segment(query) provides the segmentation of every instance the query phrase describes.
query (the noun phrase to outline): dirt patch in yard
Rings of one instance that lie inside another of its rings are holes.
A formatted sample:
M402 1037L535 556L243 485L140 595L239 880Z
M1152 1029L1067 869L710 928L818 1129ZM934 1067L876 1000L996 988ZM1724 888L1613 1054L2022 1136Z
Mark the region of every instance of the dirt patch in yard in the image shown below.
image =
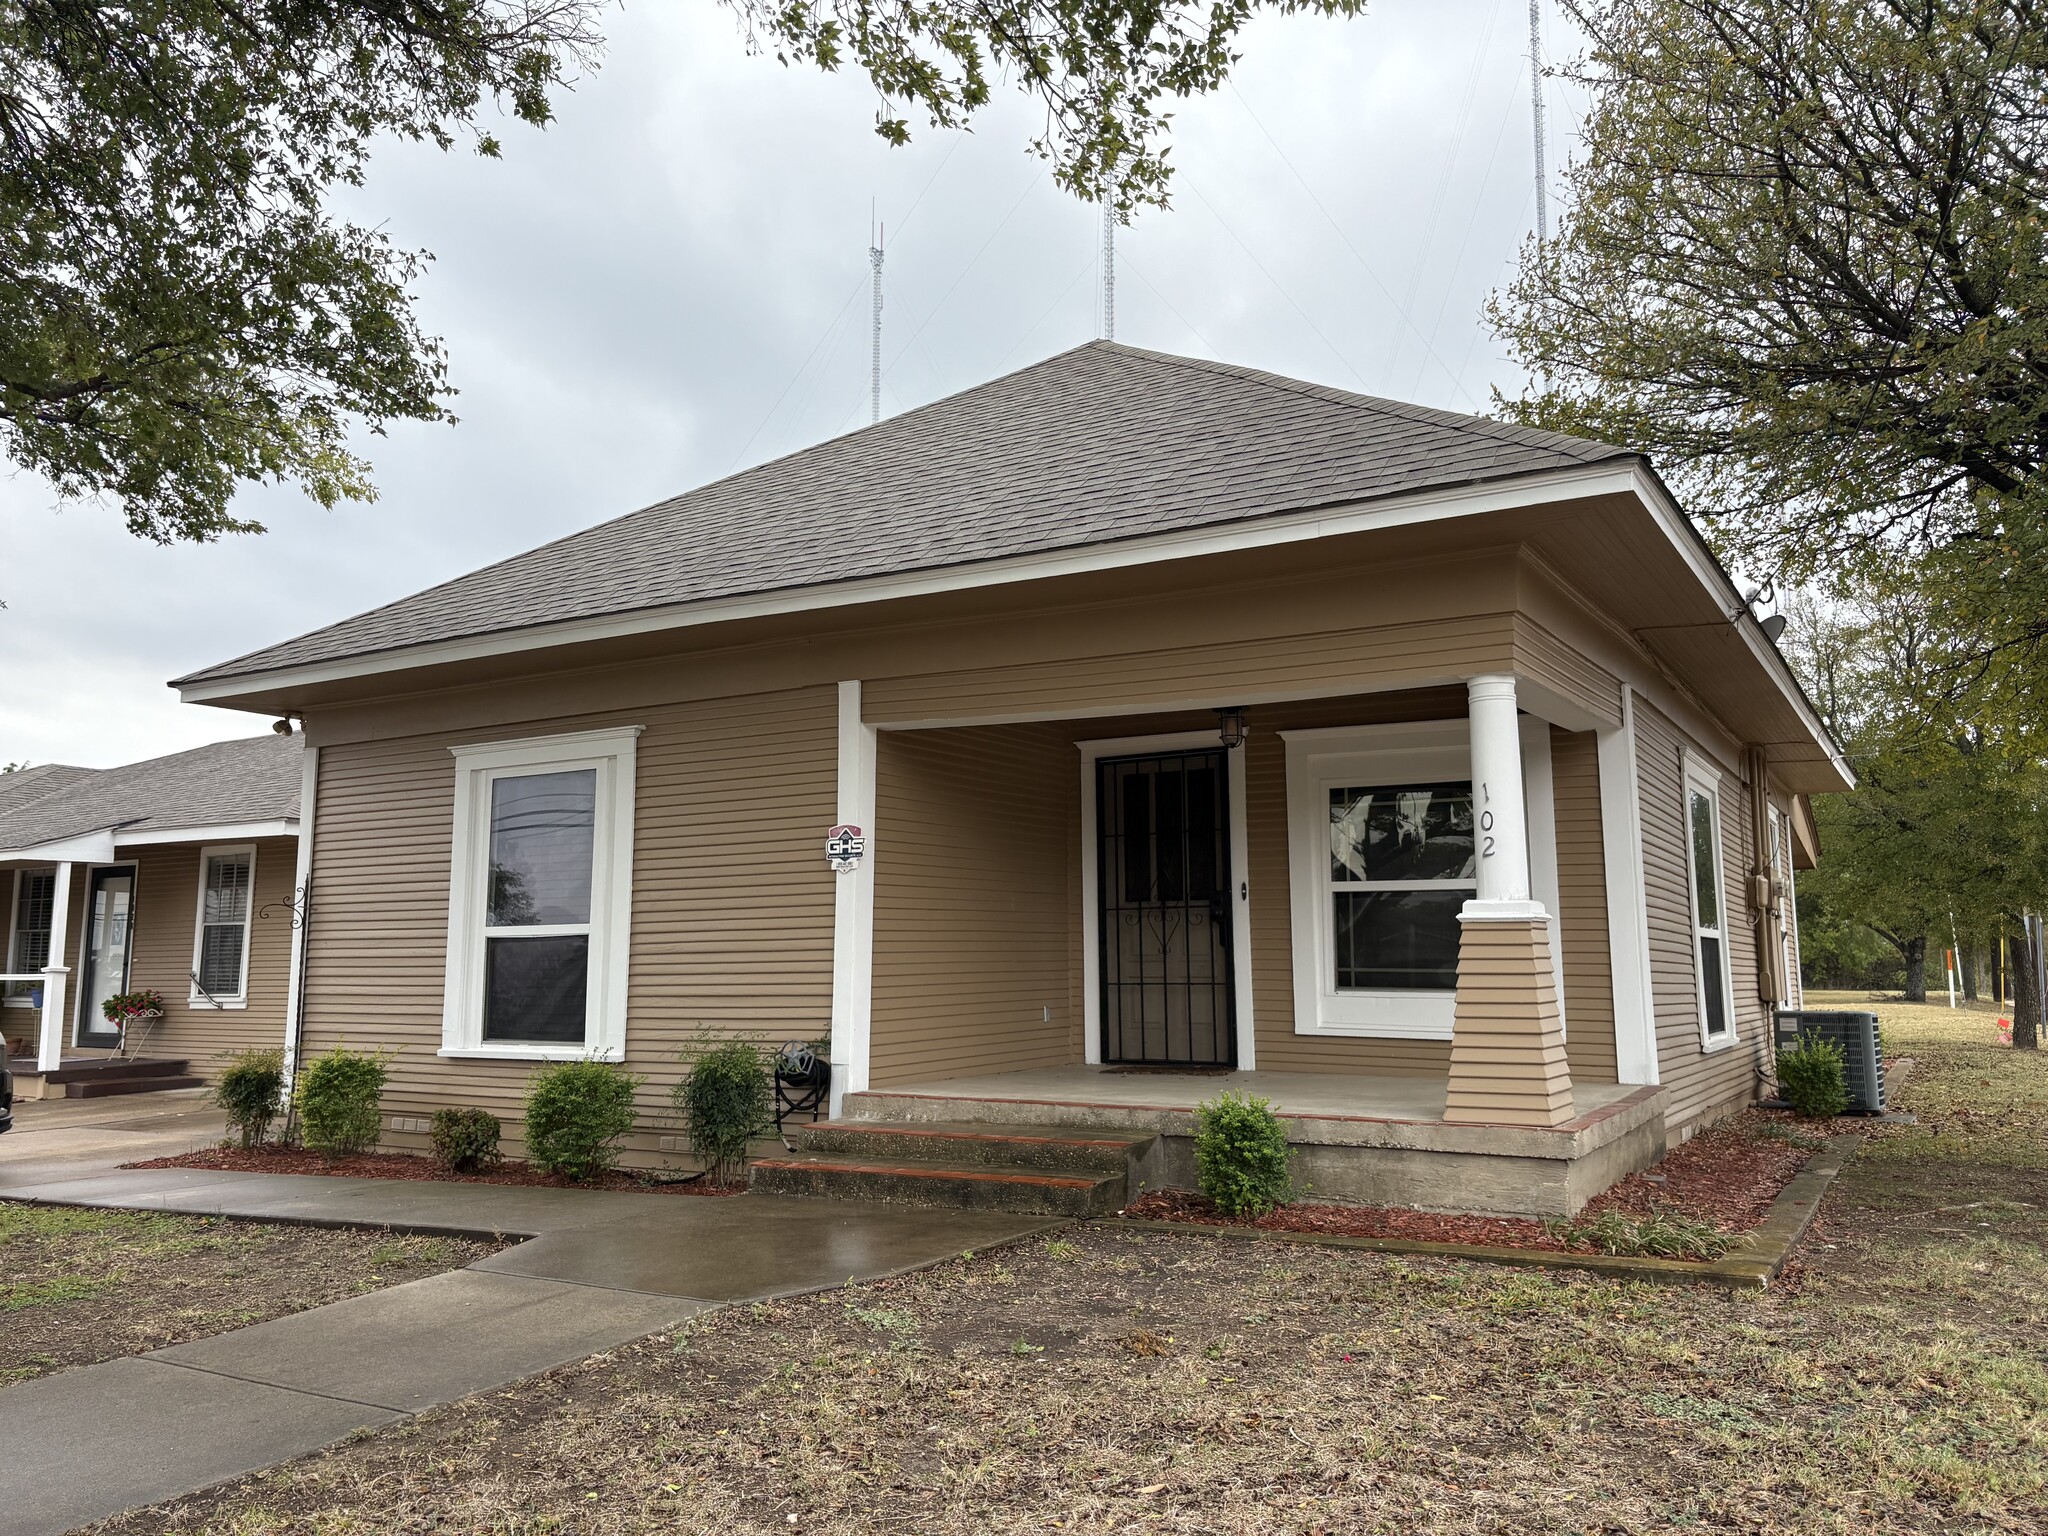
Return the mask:
M1957 1036L1952 1053L1925 1049L1906 1109L1951 1108L1937 1128L1868 1143L1832 1186L1800 1286L1755 1294L1293 1245L1221 1243L1199 1234L1088 1225L887 1282L704 1315L688 1326L197 1496L109 1521L104 1536L572 1536L866 1536L1102 1532L1490 1536L1706 1530L1792 1536L1976 1536L2048 1529L2048 1380L2039 1339L2048 1299L2048 1063Z
M501 1244L245 1223L205 1217L0 1204L0 1384L186 1342L470 1264Z
M723 1196L744 1193L744 1184L719 1185L684 1177L664 1178L621 1169L584 1182L538 1171L521 1161L506 1160L487 1171L465 1174L453 1172L431 1157L401 1153L370 1153L334 1158L307 1149L269 1146L250 1149L222 1146L122 1165L132 1169L189 1168L261 1173L354 1177L410 1181L421 1180L525 1186L657 1192L698 1196Z
M1762 1219L1779 1193L1836 1129L1854 1129L1856 1121L1822 1122L1795 1120L1777 1111L1751 1110L1703 1130L1647 1171L1636 1173L1594 1199L1571 1225L1530 1219L1438 1214L1407 1209L1299 1202L1250 1221L1226 1217L1204 1196L1188 1190L1162 1190L1143 1194L1124 1213L1135 1218L1212 1225L1240 1225L1275 1231L1557 1251L1590 1246L1580 1231L1608 1211L1634 1219L1675 1219L1731 1236L1747 1232Z

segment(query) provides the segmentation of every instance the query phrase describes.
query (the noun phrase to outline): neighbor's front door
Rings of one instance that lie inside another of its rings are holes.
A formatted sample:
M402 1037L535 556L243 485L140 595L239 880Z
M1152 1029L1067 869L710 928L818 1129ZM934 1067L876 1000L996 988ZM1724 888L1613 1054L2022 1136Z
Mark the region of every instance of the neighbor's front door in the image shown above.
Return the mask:
M127 990L133 931L135 876L133 868L104 868L93 871L90 884L84 969L79 988L79 1010L76 1043L85 1046L115 1046L121 1042L120 1028L107 1023L101 1008L106 999Z
M1111 1063L1231 1066L1235 1061L1235 1036L1227 753L1214 749L1100 760L1096 769L1100 931L1102 1060Z

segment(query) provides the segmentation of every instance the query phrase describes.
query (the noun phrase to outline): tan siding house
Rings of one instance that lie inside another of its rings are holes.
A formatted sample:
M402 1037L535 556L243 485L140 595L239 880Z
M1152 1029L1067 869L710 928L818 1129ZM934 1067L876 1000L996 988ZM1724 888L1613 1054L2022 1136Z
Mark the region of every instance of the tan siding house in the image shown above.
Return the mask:
M1804 797L1850 784L1841 756L1744 602L1646 464L1619 449L1100 343L179 682L186 699L299 719L314 794L304 854L312 891L297 1058L341 1042L398 1049L387 1116L394 1142L414 1145L432 1108L475 1103L516 1123L535 1066L591 1055L644 1073L634 1162L683 1163L667 1095L699 1037L829 1041L833 1112L848 1126L974 1121L1159 1131L1156 1177L1184 1177L1191 1106L1227 1086L1270 1097L1324 1193L1467 1209L1564 1211L1757 1090L1776 990L1755 941L1791 874L1756 880L1752 785L1796 838ZM1691 827L1703 815L1711 857L1697 869Z
M271 734L105 770L66 769L0 797L0 913L8 920L0 952L0 1022L23 1092L63 1089L70 1078L100 1086L127 1079L180 1083L213 1075L231 1052L284 1045L293 962L299 874L298 807L304 756L299 739ZM158 992L161 1016L110 1026L100 1006L109 995ZM115 1057L130 1067L146 1057L149 1069L115 1071Z

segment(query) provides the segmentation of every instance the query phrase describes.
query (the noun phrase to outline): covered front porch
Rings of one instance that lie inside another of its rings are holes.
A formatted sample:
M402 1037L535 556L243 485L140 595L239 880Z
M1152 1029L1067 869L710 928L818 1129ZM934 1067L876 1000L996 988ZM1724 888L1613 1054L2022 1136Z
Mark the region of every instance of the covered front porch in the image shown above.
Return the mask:
M1631 806L1602 790L1601 754L1624 723L1540 681L1506 671L1414 688L1078 718L983 722L851 720L860 690L842 696L842 789L851 767L857 792L840 819L872 830L871 857L841 878L842 938L868 966L835 996L835 1113L849 1124L987 1126L1018 1142L1033 1128L1150 1138L1129 1171L1139 1184L1191 1185L1194 1106L1232 1089L1269 1099L1297 1147L1298 1177L1325 1198L1519 1214L1564 1214L1664 1150L1664 1117L1626 967L1615 965L1607 852L1625 850Z

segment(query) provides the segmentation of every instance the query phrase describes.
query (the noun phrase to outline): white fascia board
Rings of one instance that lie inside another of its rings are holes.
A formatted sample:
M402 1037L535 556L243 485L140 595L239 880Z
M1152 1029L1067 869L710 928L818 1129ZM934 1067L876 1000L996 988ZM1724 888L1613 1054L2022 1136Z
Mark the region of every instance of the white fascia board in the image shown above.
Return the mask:
M0 858L11 862L65 864L71 863L106 864L115 862L115 834L111 829L14 849L0 849Z
M266 821L163 828L148 827L118 830L114 834L114 845L123 848L189 843L240 843L272 838L296 838L299 833L299 823L295 818Z
M354 678L654 632L995 586L1295 543L1608 494L1637 493L1653 483L1626 460L1608 460L1594 465L1274 516L1239 523L956 566L608 615L402 648L349 658L176 685L182 702L199 703L233 699L257 689L307 687Z
M1739 616L1732 624L1761 669L1797 711L1813 740L1852 789L1858 779L1779 651L1763 637L1758 624L1738 622L1748 608L1739 590L1688 518L1656 476L1639 461L1629 469L1635 493L1652 514L1676 552L1685 560L1703 586L1714 592Z

